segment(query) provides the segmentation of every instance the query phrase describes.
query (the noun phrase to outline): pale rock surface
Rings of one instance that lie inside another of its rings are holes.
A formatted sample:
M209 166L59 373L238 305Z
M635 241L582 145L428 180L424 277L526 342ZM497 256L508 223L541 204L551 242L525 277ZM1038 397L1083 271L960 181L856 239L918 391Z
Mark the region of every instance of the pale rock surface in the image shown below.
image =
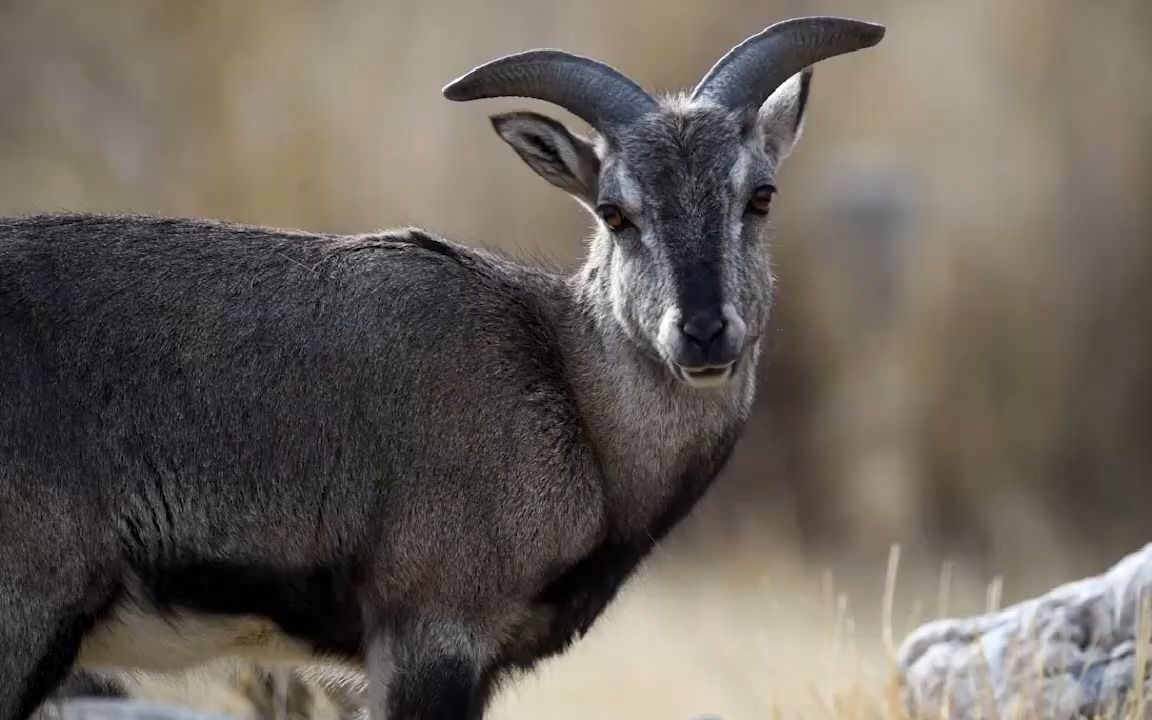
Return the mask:
M1148 710L1141 712L1136 705L1140 693L1133 692L1139 664L1147 654L1150 623L1141 609L1152 597L1152 543L1097 576L1063 585L1042 596L990 614L970 618L939 620L919 628L904 641L897 656L909 712L914 719L1023 718L1042 720L1070 720L1080 718L1152 718L1152 683L1148 683L1149 673L1143 672ZM1138 653L1137 626L1143 614L1144 649Z

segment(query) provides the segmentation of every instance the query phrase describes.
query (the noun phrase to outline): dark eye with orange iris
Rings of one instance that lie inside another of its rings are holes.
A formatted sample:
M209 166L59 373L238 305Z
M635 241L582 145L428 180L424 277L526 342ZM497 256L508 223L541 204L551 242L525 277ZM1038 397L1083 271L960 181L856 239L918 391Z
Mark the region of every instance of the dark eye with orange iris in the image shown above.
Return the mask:
M624 229L630 224L617 205L610 204L602 204L597 209L598 213L610 230L617 231Z
M761 185L755 189L747 205L746 212L760 216L764 216L768 214L772 199L776 191L775 185Z

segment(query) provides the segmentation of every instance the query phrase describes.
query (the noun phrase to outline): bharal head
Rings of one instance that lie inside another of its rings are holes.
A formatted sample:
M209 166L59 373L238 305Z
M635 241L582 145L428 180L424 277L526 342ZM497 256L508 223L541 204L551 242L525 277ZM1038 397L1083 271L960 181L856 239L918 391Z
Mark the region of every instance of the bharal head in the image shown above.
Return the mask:
M597 282L623 332L647 354L659 359L677 379L696 387L722 386L754 346L768 317L772 280L761 238L775 187L776 170L801 133L813 62L878 44L885 32L882 26L839 18L800 18L776 24L736 46L716 64L690 94L656 99L615 69L600 62L555 50L536 50L503 57L475 69L444 88L446 98L457 100L512 96L535 98L557 104L589 123L598 133L592 141L575 136L563 124L537 113L521 112L492 116L495 129L540 176L574 196L597 216L600 228L592 249Z

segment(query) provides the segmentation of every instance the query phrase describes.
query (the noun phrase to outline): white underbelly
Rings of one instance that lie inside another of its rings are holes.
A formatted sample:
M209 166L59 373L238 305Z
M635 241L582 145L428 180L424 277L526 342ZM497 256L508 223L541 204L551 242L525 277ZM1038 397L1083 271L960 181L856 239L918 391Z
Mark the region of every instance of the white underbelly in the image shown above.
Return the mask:
M161 613L129 601L117 607L84 638L79 655L78 666L90 669L131 669L160 672L170 672L188 669L222 659L231 658L267 663L308 663L320 660L305 644L284 635L275 623L262 618L245 616L217 616L189 613Z

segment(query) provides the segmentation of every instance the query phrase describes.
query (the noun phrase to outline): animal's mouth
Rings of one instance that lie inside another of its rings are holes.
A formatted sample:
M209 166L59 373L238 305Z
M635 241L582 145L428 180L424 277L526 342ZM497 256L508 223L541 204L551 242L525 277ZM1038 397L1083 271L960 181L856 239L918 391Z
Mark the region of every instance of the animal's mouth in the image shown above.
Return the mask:
M737 362L733 361L727 364L692 367L675 366L676 376L691 387L705 389L723 387L735 373Z

